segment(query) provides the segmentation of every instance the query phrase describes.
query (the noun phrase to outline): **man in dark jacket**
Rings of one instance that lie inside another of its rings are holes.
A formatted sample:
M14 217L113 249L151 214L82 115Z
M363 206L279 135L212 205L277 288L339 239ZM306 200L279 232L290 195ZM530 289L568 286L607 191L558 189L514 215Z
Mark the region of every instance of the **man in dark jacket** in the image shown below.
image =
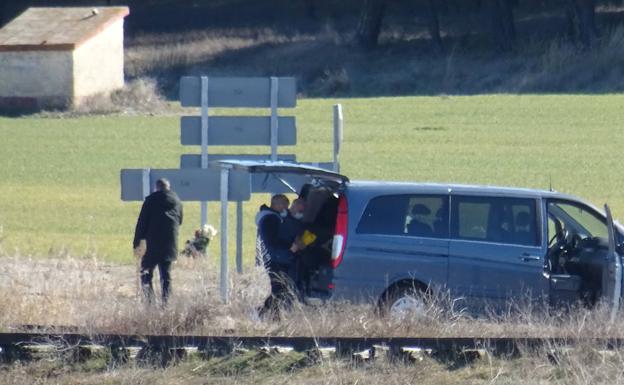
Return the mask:
M302 266L293 246L298 238L300 239L305 229L304 225L302 222L305 206L305 201L301 198L297 198L292 202L287 215L283 219L279 232L279 237L285 244L289 245L290 251L294 258L290 266L288 273L293 282L300 300L301 296L303 287L302 284Z
M136 251L142 238L146 240L146 251L142 258L140 274L143 292L149 303L153 301L154 292L152 285L153 271L158 265L160 275L163 305L167 302L171 289L171 277L170 273L172 262L177 258L178 250L177 242L179 229L183 219L183 208L178 196L171 190L169 181L163 178L156 181L156 191L146 198L141 209L136 226L133 246Z
M280 228L287 213L289 201L285 195L279 194L272 197L270 207L263 205L256 216L257 231L256 258L257 263L264 265L269 275L271 287L271 293L265 301L263 306L259 311L259 316L264 317L268 312L275 318L279 318L279 307L290 304L293 290L290 275L294 260L294 256L289 250L291 244L280 237Z

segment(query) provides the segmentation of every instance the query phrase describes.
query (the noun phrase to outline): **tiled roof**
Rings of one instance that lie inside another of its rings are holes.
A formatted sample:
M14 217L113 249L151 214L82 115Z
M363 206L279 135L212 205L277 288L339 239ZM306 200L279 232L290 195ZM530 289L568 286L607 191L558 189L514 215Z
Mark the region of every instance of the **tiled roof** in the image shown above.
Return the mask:
M0 51L62 50L73 50L81 44L99 33L115 22L129 14L129 7L50 7L42 8L34 7L28 9L0 30Z

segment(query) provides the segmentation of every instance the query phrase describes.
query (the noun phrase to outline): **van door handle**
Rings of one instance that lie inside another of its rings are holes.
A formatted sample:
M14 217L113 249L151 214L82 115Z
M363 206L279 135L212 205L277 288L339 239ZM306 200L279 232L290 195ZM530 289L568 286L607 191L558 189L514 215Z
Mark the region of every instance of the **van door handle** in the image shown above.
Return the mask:
M523 253L522 256L519 257L519 259L525 262L536 261L542 260L540 256L531 255L527 253Z

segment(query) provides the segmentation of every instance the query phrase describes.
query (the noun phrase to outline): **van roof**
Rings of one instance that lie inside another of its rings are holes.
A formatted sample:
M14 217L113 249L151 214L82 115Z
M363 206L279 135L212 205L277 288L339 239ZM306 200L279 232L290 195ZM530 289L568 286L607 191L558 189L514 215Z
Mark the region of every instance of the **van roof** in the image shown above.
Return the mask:
M511 187L480 185L453 184L435 183L401 182L389 181L351 181L349 184L350 188L389 192L398 192L419 191L431 193L456 193L477 194L481 193L493 195L517 196L528 197L542 197L566 199L581 200L577 197L553 191L537 189Z

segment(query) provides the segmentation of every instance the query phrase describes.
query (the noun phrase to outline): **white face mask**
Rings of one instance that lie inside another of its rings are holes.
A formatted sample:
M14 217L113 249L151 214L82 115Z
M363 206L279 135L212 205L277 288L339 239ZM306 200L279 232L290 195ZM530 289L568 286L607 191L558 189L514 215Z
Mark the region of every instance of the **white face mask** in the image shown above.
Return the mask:
M295 219L300 220L303 218L304 214L302 213L295 213L293 216Z
M280 216L283 218L287 217L288 213L289 212L285 209L280 212Z

